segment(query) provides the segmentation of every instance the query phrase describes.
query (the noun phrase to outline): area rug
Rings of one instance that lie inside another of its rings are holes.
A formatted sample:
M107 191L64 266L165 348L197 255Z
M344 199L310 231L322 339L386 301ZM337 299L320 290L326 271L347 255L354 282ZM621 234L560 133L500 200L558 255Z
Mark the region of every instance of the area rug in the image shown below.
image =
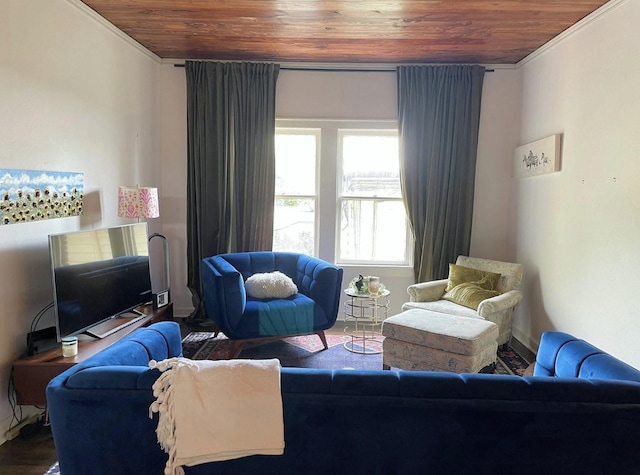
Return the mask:
M362 354L349 351L343 346L351 340L348 335L326 335L329 349L324 350L319 337L315 335L292 337L264 343L247 344L237 358L252 359L278 358L283 367L295 367L337 369L382 370L382 354ZM232 344L222 333L214 338L214 333L208 332L192 332L183 339L183 353L185 357L197 360L211 359L210 360L228 359ZM504 375L522 375L530 363L512 348L508 346L507 350L499 350L496 367L494 373ZM368 342L368 349L375 349L376 343ZM381 342L377 342L378 348L381 352ZM363 350L356 345L354 349Z

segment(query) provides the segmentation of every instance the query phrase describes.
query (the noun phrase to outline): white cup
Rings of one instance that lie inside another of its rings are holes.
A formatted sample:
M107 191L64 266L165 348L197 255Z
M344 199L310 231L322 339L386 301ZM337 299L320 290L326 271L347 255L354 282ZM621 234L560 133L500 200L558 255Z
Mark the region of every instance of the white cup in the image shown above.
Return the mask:
M75 336L69 336L61 339L63 357L72 357L78 355L78 338Z

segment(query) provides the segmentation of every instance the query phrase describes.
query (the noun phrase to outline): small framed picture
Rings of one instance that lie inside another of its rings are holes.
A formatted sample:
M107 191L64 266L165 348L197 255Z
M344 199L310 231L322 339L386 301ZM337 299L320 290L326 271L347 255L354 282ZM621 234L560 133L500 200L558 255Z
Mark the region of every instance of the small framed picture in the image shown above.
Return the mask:
M153 305L154 309L157 309L167 305L170 302L169 289L164 289L166 290L160 291L156 294L153 295Z

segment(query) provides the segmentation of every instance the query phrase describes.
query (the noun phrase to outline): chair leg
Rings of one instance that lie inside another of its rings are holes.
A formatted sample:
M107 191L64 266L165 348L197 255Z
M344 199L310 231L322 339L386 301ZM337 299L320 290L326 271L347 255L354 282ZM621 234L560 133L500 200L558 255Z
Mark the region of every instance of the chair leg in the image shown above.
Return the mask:
M318 335L322 342L323 343L324 349L328 349L328 346L326 338L324 331L319 331L315 333Z
M478 373L485 374L495 374L496 367L496 363L491 363L491 364L484 367L478 371Z
M236 358L239 354L241 350L241 348L244 343L244 341L240 340L235 340L234 339L232 348L230 352L229 357L228 359L232 359Z

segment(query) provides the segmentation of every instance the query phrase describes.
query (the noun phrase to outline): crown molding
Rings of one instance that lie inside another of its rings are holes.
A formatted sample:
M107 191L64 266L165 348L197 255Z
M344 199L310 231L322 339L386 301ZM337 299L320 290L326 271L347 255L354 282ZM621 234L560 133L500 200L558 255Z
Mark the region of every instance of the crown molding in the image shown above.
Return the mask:
M518 69L548 52L555 47L590 24L606 14L629 0L609 0L608 2L557 36L520 61L515 65L515 69Z
M161 63L161 58L149 50L119 29L81 1L79 0L64 0L91 19L122 40L157 63Z

